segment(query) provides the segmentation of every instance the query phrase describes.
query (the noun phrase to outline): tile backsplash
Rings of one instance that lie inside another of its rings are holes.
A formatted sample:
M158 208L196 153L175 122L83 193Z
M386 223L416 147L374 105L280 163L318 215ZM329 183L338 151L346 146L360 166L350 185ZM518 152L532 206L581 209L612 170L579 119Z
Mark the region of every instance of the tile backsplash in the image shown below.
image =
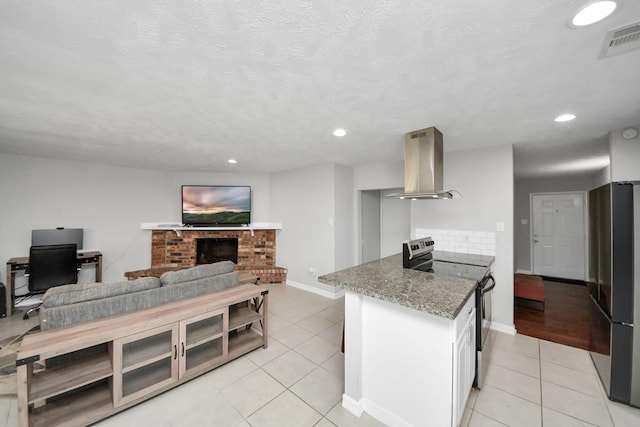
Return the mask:
M432 237L435 243L434 249L442 251L457 252L484 255L495 256L496 248L496 233L492 232L456 230L430 229L418 228L415 231L415 238Z

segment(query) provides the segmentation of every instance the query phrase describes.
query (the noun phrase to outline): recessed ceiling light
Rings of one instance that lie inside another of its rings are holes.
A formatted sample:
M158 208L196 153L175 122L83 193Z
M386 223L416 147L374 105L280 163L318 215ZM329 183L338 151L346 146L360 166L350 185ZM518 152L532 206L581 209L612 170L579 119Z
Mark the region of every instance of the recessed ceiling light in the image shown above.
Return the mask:
M571 21L571 25L575 27L581 27L593 24L602 20L614 12L617 6L615 1L608 0L604 1L591 1L576 12Z
M563 114L558 116L553 120L556 122L567 122L575 119L576 117L575 115L571 114Z
M237 164L237 160L233 159L230 159L229 158L228 163L233 164Z
M333 135L337 137L341 137L346 135L348 133L343 129L337 129L333 131Z

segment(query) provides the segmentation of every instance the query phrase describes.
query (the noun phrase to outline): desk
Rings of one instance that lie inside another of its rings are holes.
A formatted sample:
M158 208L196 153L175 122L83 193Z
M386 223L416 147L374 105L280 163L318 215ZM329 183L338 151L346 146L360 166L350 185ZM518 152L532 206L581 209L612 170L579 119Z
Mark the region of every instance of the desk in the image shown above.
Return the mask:
M29 256L25 257L16 257L12 258L7 261L7 274L6 297L6 307L7 317L10 317L12 313L14 297L14 282L16 273L20 271L25 271L29 264ZM102 274L102 254L98 251L78 251L77 260L80 265L95 265L95 281L100 283Z

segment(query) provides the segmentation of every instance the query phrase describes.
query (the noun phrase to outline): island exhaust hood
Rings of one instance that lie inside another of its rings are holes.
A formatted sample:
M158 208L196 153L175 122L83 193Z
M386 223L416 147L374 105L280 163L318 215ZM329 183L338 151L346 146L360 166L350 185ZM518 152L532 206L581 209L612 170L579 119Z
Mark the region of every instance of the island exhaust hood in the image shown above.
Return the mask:
M443 134L434 127L413 131L405 134L405 157L404 170L405 178L404 193L389 194L389 197L414 200L421 199L451 199L455 197L461 197L460 193L454 190L442 190L443 186Z

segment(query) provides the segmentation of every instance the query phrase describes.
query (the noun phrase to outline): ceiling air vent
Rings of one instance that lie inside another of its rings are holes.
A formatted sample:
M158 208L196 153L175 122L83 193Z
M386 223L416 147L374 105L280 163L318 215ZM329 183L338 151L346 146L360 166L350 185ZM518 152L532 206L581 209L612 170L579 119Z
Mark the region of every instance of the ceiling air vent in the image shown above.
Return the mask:
M605 39L605 43L603 48L602 57L607 57L626 52L640 48L640 23L635 23L608 32Z

